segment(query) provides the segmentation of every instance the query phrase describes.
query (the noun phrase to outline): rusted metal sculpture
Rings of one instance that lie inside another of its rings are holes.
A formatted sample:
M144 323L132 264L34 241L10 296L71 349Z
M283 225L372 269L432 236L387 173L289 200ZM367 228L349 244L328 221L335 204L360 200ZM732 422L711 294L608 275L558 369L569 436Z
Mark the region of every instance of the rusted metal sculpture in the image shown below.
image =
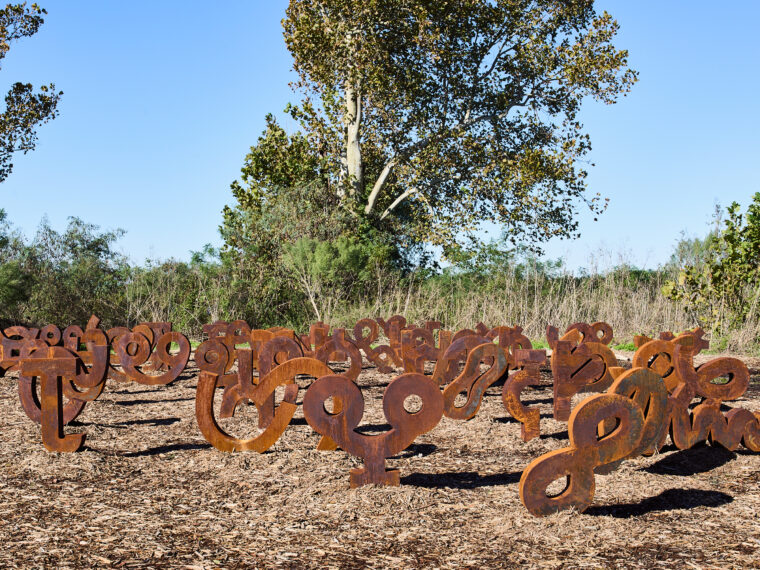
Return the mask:
M314 351L314 357L327 365L330 361L339 362L348 360L350 363L349 368L341 374L352 381L356 381L362 369L362 359L361 354L355 344L346 337L345 330L341 328L337 328L333 330L332 334L318 349Z
M22 406L30 419L41 424L43 443L48 451L70 452L79 450L85 441L85 434L64 435L64 425L74 419L83 409L86 402L96 399L102 392L106 378L108 359L108 344L102 331L92 330L83 335L82 342L86 344L88 350L76 352L60 346L48 346L44 341L37 339L27 341L22 348L19 362L20 372L18 383L19 393ZM37 389L38 382L40 394L38 398Z
M613 331L611 326L605 322L595 322L591 324L581 322L577 322L570 325L566 330L566 334L574 330L581 332L581 336L580 342L595 342L607 345L613 340Z
M226 345L220 340L213 338L200 345L196 351L196 362L201 371L196 392L196 418L200 429L207 441L218 449L228 452L249 450L262 453L268 449L277 441L289 424L295 412L298 386L295 382L296 376L302 374L318 377L332 374L331 370L322 362L313 358L298 357L279 364L259 378L257 384L252 384L252 355L250 349L238 349L238 382L229 392L225 390L226 398L223 405L231 406L233 412L239 402L250 400L258 406L264 406L279 385L286 386L285 395L264 430L252 439L238 439L228 434L218 424L214 415L214 395L220 379L224 374L228 357Z
M569 340L558 339L556 327L548 326L547 335L552 351L551 361L554 389L554 418L559 421L566 421L570 418L571 400L576 393L591 391L602 392L610 386L613 380L609 368L617 366L617 360L613 352L604 344L593 341L576 343ZM563 338L573 335L578 329L572 329Z
M414 372L423 374L425 370L425 362L429 361L435 363L441 358L451 343L452 332L440 329L439 334L438 345L436 346L433 330L429 328L415 327L408 327L401 331L401 351L402 363L405 373Z
M680 449L687 449L702 441L718 443L730 450L736 449L741 442L751 451L760 451L760 413L753 413L745 409L732 409L724 414L721 410L722 403L742 397L749 384L749 373L745 364L738 359L727 357L713 359L695 369L693 365L693 357L705 344L700 330L686 332L670 340L650 340L642 344L634 355L633 366L649 366L654 370L665 371L665 384L669 393L667 411L663 421L669 428L673 444ZM692 411L690 406L695 398L703 399ZM717 378L727 378L725 383L714 383ZM664 445L664 433L657 447Z
M118 362L121 366L123 375L130 380L145 385L166 385L177 379L186 367L190 354L190 343L186 336L176 331L169 332L160 336L155 344L155 352L151 352L151 342L144 332L132 331L118 335L113 343L114 352ZM179 348L175 355L170 352L171 343L176 343ZM146 372L163 368L166 371L160 374L146 374ZM160 364L154 364L158 360Z
M595 486L594 471L652 448L660 438L664 427L661 414L666 405L667 393L662 379L648 369L634 368L620 376L606 393L594 395L587 398L573 410L568 423L570 446L544 454L529 464L521 476L519 491L521 502L535 516L543 516L570 508L584 511L593 501ZM561 492L549 497L547 490L551 483L566 477L566 488ZM611 433L598 433L599 425L614 422L616 426Z
M395 378L386 388L383 398L383 410L391 429L381 435L366 435L354 431L361 421L364 411L364 401L360 390L356 384L342 376L330 375L321 377L309 387L304 397L303 406L304 416L311 427L320 434L330 437L344 450L364 460L364 467L350 470L350 485L352 489L367 484L390 485L400 485L399 470L386 470L384 461L408 447L417 436L434 428L441 419L443 412L443 397L437 385L428 377L415 373L406 373ZM411 413L405 409L405 401L412 396L418 396L422 402L421 410ZM324 402L331 398L338 398L342 404L340 411L327 412Z
M354 327L352 340L357 347L364 352L366 358L376 366L379 372L384 373L392 373L394 370L394 366L402 366L402 361L396 353L389 345L380 345L373 348L371 345L377 343L379 336L379 327L378 322L372 319L366 318L358 321ZM366 335L364 334L365 328L369 331Z
M506 380L502 389L502 398L505 409L517 420L521 423L521 439L526 442L540 435L540 409L536 406L524 406L521 400L521 393L527 386L538 384L540 380L540 366L546 362L546 350L519 349L514 352L515 365L518 370Z
M444 415L453 419L466 420L470 419L476 415L486 390L507 372L507 360L504 352L498 345L489 342L476 347L468 353L464 370L443 390L444 406ZM456 406L456 399L460 394L464 395L465 401L462 406ZM487 370L482 371L482 364L488 366Z
M65 347L51 346L41 339L28 340L22 345L19 363L30 358L75 358L75 372L72 380L63 384L64 395L68 400L62 405L61 414L64 425L73 420L82 412L87 401L92 401L101 394L105 384L109 358L109 346L105 335L100 329L91 329L74 338L77 342L72 342L69 336ZM18 390L20 401L25 412L31 420L39 423L42 417L40 400L37 395L37 380L34 375L30 376L21 370L18 380ZM79 349L82 344L85 349Z

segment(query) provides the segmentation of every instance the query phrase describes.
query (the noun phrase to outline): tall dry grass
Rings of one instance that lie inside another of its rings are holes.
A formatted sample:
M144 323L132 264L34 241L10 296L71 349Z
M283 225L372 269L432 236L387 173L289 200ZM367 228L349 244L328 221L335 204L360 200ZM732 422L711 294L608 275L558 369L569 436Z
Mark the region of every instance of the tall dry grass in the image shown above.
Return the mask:
M665 271L642 273L623 268L580 278L568 274L551 276L541 271L530 271L522 274L512 271L479 279L466 275L430 279L406 284L390 283L362 301L334 314L331 322L338 326L352 326L360 317L402 314L411 322L419 323L429 319L440 321L445 327L453 330L474 326L479 320L489 325L521 326L529 338L536 340L545 339L546 325L555 325L562 330L573 322L605 321L611 325L615 334L614 343L630 343L636 334L654 335L667 330L677 332L692 328L700 324L685 304L669 300L660 292L665 280L672 277ZM756 310L742 327L717 334L707 328L713 349L756 354L760 335L760 316Z

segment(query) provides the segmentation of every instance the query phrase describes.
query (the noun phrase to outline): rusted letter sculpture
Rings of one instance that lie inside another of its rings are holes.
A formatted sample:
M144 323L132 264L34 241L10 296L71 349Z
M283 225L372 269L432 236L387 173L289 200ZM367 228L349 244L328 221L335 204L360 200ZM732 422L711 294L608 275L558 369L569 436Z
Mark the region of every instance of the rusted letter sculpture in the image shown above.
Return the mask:
M286 386L284 399L277 407L271 420L263 431L255 437L248 439L238 439L225 432L218 424L214 415L214 396L219 380L223 376L228 357L227 348L221 340L213 338L200 345L196 351L196 361L201 371L196 392L196 418L200 429L207 441L219 450L228 452L249 450L262 453L268 449L277 441L289 424L295 412L298 387L294 379L299 373L316 377L332 374L331 370L319 360L301 357L285 361L260 378L257 385L250 384L248 389L233 402L233 409L237 401L250 400L260 407L268 400L278 386ZM238 374L245 375L241 383L250 382L251 361L251 349L238 349L238 355L244 364L239 366Z
M521 393L527 386L538 384L540 380L540 366L546 362L546 350L519 349L514 352L515 365L519 370L510 376L504 384L502 391L502 398L505 409L517 420L521 423L521 439L526 442L540 435L540 412L538 407L534 406L529 407L522 404Z
M729 357L716 358L694 369L692 356L705 345L698 330L689 332L669 340L650 340L640 346L633 358L633 366L648 366L657 371L665 370L665 384L669 392L667 412L663 423L670 428L670 436L675 446L680 449L687 449L705 440L720 444L730 450L735 450L741 442L751 451L760 451L760 413L753 413L745 409L732 409L724 414L721 410L721 403L739 398L746 391L749 381L749 373L745 364L737 359ZM704 400L690 412L690 405L697 396ZM728 378L724 384L712 382L721 377ZM662 446L666 437L664 433L657 445Z
M21 399L25 410L32 419L41 422L43 443L48 451L71 452L81 449L85 439L85 434L64 434L64 425L81 412L85 402L97 398L102 391L105 381L106 366L98 363L88 372L77 354L62 347L38 346L20 359L19 391L23 394ZM37 400L35 384L38 377L40 385L40 396ZM64 395L70 399L65 406L63 401Z
M335 375L323 376L311 385L304 396L303 407L305 419L314 430L333 439L341 448L353 455L363 458L365 467L350 470L350 487L355 488L366 484L399 485L399 471L385 469L385 460L408 447L417 436L430 430L437 425L443 415L443 398L437 385L429 378L421 374L409 373L396 377L386 388L383 398L383 410L391 429L383 434L373 436L361 434L355 431L364 414L364 401L359 387L347 378ZM414 394L422 400L421 410L411 413L406 410L405 401ZM340 411L327 412L324 404L329 398L338 399L343 403Z
M613 353L606 345L596 342L582 342L576 345L571 341L563 339L578 329L573 329L561 339L557 339L557 331L555 327L548 326L547 331L547 338L552 349L551 363L554 386L554 418L559 421L567 421L570 415L571 401L572 397L579 392L592 391L602 392L610 386L613 379L609 368L617 366L617 360Z
M444 414L452 419L469 420L477 414L486 390L503 376L507 370L507 361L504 350L494 343L486 343L476 347L468 353L464 370L443 390L444 406ZM456 406L456 397L461 394L465 395L465 403L461 406ZM488 368L485 372L481 372L481 363L485 363Z
M519 488L520 500L533 516L543 516L570 508L584 511L593 501L595 488L594 471L651 448L657 443L663 428L661 412L666 406L667 393L662 379L649 370L636 368L621 375L610 388L608 393L589 396L573 410L568 423L570 446L547 453L530 463L522 474ZM565 477L567 482L565 489L559 494L548 496L547 489L552 482ZM598 435L598 425L613 421L619 422L611 433ZM649 403L649 413L640 405L641 401ZM629 394L637 394L633 400Z
M177 379L186 366L190 355L190 343L186 336L176 331L164 333L155 342L155 352L152 351L153 335L151 329L146 326L140 331L137 326L131 331L123 331L113 337L113 346L116 359L121 366L123 372L116 378L123 381L123 376L130 380L145 385L166 385ZM179 348L175 355L170 352L171 343L176 343ZM165 372L155 375L144 372L165 370Z

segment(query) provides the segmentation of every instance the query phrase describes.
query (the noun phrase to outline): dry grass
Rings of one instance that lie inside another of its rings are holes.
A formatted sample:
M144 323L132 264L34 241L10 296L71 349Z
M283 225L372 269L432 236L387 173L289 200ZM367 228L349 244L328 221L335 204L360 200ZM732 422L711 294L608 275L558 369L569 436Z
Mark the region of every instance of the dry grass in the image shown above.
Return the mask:
M522 278L508 272L474 284L467 278L453 279L447 283L431 281L404 288L394 284L378 291L363 303L343 308L328 320L336 326L352 326L358 319L368 316L387 316L398 313L406 316L409 322L418 323L428 319L438 320L451 330L459 330L481 321L489 325L520 325L532 340L545 339L545 327L550 324L562 329L575 322L593 322L599 320L609 323L615 332L615 343L631 342L635 334L657 335L664 330L679 332L700 325L683 303L670 301L660 292L666 278L664 272L651 276L651 281L638 280L627 271L621 270L578 280L568 275L552 279L539 271ZM744 326L718 336L707 330L715 348L757 355L760 336L760 314L753 310Z
M168 388L110 384L101 398L87 407L78 424L67 429L88 432L86 451L75 454L50 454L42 448L39 428L24 416L17 399L14 380L5 377L0 385L0 519L0 567L117 567L453 567L528 566L569 567L758 567L760 563L760 456L708 447L636 459L610 475L598 476L595 504L584 514L568 512L542 519L532 518L520 504L517 487L522 470L534 457L567 444L566 426L550 419L551 400L548 387L527 392L527 400L542 407L542 437L527 444L519 440L519 425L506 416L497 388L491 388L477 417L467 423L445 419L388 464L401 470L402 487L348 489L348 470L359 462L343 452L315 452L318 437L305 423L299 409L293 424L269 453L224 454L204 442L194 419L195 372L193 368ZM367 402L364 424L382 425L381 393L391 378L367 368L359 379ZM760 387L755 383L747 396L734 404L760 411Z

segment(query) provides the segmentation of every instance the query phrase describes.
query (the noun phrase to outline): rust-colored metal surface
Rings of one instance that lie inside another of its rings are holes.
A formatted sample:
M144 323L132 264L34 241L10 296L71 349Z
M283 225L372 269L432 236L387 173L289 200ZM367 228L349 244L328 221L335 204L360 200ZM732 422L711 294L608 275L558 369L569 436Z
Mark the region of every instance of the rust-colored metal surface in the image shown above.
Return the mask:
M486 390L493 384L504 376L507 371L507 361L504 350L496 344L490 342L477 346L469 352L464 369L443 391L444 405L444 415L453 419L466 420L470 419L476 415ZM460 395L464 396L464 402L458 406L456 398ZM486 371L481 370L483 365L487 367Z
M331 438L344 450L363 459L365 466L350 471L350 486L353 488L368 484L387 485L399 485L399 470L386 470L385 460L408 447L417 436L434 428L441 419L443 412L443 397L436 383L422 374L406 373L397 377L387 386L383 398L383 410L391 429L380 435L367 435L359 433L355 430L364 415L364 402L359 386L343 376L331 375L321 377L308 388L303 401L304 416L311 427L319 433ZM408 412L404 404L412 395L421 398L421 407L418 411ZM331 398L341 400L342 406L339 411L326 409L325 402Z
M566 329L565 334L569 333L574 330L580 331L582 337L580 342L597 342L608 346L613 339L613 329L608 323L599 321L591 324L580 322L573 323Z
M680 449L687 449L703 441L717 443L730 450L735 450L741 442L751 451L760 451L760 413L754 413L742 408L732 409L724 413L721 409L725 402L737 399L743 395L749 384L749 372L742 361L729 357L720 357L707 362L695 369L693 363L693 356L705 346L700 330L694 330L673 338L667 334L662 335L673 340L649 340L640 345L632 361L633 366L645 366L657 371L666 371L664 382L669 393L666 413L663 422L669 428L673 444ZM695 398L703 398L692 410L691 405ZM658 447L664 445L664 433L658 443Z
M554 387L554 418L560 421L566 421L570 418L571 401L573 396L578 393L591 391L602 392L610 386L613 380L610 369L617 366L617 360L613 353L606 345L596 342L581 342L577 345L568 340L557 340L557 330L553 327L547 327L547 334L552 350L551 363ZM573 329L566 334L571 334L579 329Z
M115 336L112 343L116 359L122 370L118 379L123 381L124 377L135 382L145 385L165 385L177 379L185 368L190 356L190 343L186 336L179 332L174 331L163 334L155 342L155 351L152 351L151 340L153 335L135 327L136 330L121 333ZM179 350L175 353L171 352L172 342L177 345ZM145 372L164 370L158 374L149 374Z
M599 468L615 464L655 445L663 428L661 417L656 412L665 408L667 395L662 379L644 368L635 368L620 376L607 393L592 395L581 402L573 411L568 422L570 446L547 453L530 463L521 476L519 491L521 502L534 516L544 516L573 507L582 513L593 501L595 486L594 474ZM551 483L566 478L566 485L563 491L551 495L546 492ZM617 426L609 433L598 435L599 424L611 424ZM645 401L650 402L649 412L645 414L647 409L640 404Z
M538 384L540 380L540 366L546 363L546 350L518 349L514 352L515 364L517 371L506 380L502 389L502 398L505 409L517 420L521 423L521 439L526 442L540 435L540 409L536 406L524 406L521 400L521 393L527 386Z
M365 318L358 321L353 329L353 338L351 339L358 348L363 351L367 359L374 364L380 373L392 373L394 370L394 366L401 366L402 363L395 351L388 345L371 346L378 343L380 325L374 320L369 318ZM369 332L365 335L364 333L365 329Z
M432 378L440 386L444 386L450 383L459 375L461 364L465 363L469 352L478 346L491 343L491 339L474 334L467 334L451 342L451 343L436 363Z
M229 390L225 389L226 402L232 407L232 415L237 404L249 400L258 406L264 406L279 385L286 386L284 398L276 408L271 419L261 433L250 439L239 439L227 433L218 425L214 413L214 397L219 380L223 376L228 357L226 345L219 339L213 338L200 345L196 351L196 362L201 371L196 392L196 418L200 429L207 441L218 449L228 452L249 450L263 453L277 441L289 424L296 409L298 386L295 382L296 375L302 374L318 377L333 373L324 363L313 358L298 357L279 364L259 378L257 384L252 383L252 358L251 349L238 349L238 383Z
M315 350L313 357L327 364L332 361L339 362L350 361L349 368L341 374L352 381L356 381L362 369L362 359L361 354L355 344L347 338L344 328L336 328L330 337Z
M108 359L108 344L104 332L97 330L90 330L83 334L81 340L86 346L86 350L77 352L58 346L49 346L41 339L28 340L20 349L18 389L22 406L30 419L41 424L43 443L48 451L70 452L79 450L85 441L85 434L64 434L64 425L81 413L87 401L95 400L102 392L105 383ZM39 397L37 393L37 384L39 384Z

